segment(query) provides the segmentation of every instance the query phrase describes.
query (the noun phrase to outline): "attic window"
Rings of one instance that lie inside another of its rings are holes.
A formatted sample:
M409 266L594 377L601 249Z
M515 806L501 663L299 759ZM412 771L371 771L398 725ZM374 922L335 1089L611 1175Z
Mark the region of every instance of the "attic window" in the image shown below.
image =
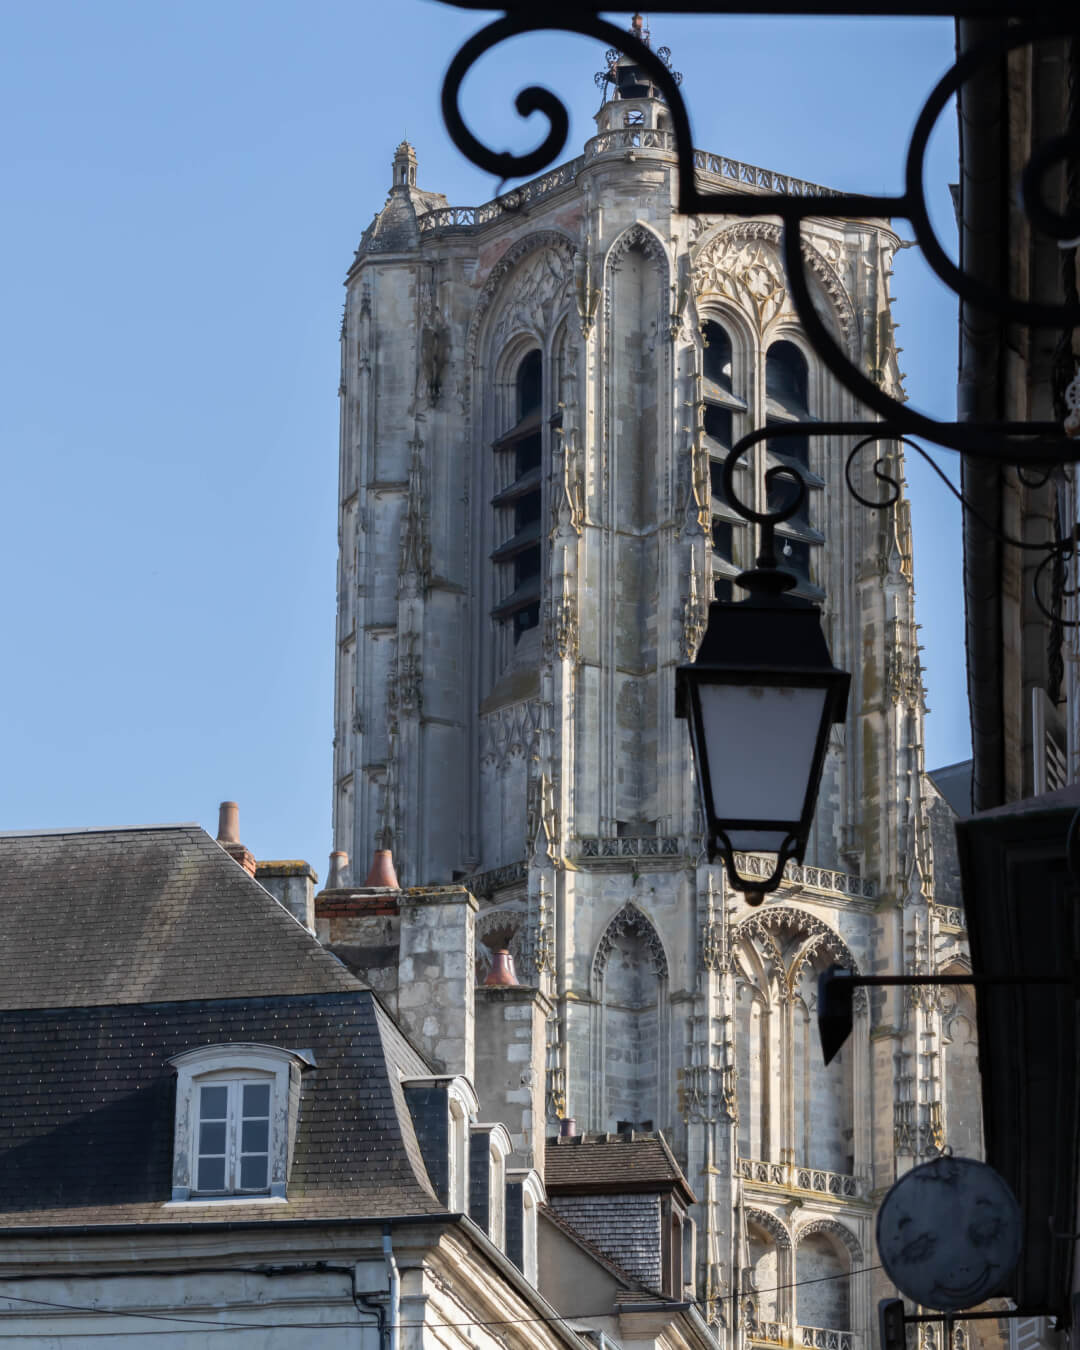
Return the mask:
M271 1085L269 1080L228 1080L199 1084L197 1136L196 1192L200 1194L235 1193L240 1192L269 1193Z
M196 1048L170 1060L177 1073L172 1201L180 1202L229 1197L284 1199L295 1137L302 1069L313 1064L309 1052L292 1052L272 1045L234 1043Z

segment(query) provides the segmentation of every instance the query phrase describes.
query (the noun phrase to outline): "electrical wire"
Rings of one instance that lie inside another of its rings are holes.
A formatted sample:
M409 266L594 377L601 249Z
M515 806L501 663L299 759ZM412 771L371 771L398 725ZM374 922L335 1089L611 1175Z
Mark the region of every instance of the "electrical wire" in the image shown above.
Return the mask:
M284 1322L280 1323L234 1322L192 1317L131 1311L123 1309L64 1303L9 1294L0 1290L0 1300L61 1310L205 1326L223 1330L241 1331L303 1329L318 1330L358 1326L357 1321ZM484 1320L474 1319L462 1322L400 1322L394 1325L398 1328L460 1329L470 1327L483 1328L545 1323L560 1323L568 1326L571 1322L611 1317L611 1309L601 1312ZM848 1279L882 1269L881 1265L871 1265L840 1274L805 1279L754 1291L757 1295L773 1293L836 1280ZM692 1305L704 1312L706 1305L733 1301L746 1295L729 1292L703 1301L694 1300ZM253 1268L236 1267L236 1274L263 1273Z

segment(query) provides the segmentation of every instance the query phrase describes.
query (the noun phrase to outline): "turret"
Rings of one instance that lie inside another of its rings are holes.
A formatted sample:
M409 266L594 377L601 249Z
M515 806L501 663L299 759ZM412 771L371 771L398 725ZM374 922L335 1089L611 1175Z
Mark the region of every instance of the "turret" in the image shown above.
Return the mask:
M655 130L667 130L670 126L670 120L665 110L661 91L648 72L631 57L620 53L614 48L605 53L609 64L594 77L603 94L603 102L596 116L598 131L602 132L637 126ZM640 13L635 13L630 24L630 33L651 49L650 33ZM655 54L670 70L670 49L661 46ZM680 73L670 71L677 84L683 79Z

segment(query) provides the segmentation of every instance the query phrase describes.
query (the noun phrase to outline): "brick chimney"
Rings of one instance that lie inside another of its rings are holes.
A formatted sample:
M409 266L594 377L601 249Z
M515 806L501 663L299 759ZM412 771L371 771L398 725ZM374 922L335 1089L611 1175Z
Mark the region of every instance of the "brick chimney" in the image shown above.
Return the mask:
M238 832L238 803L226 801L221 803L219 809L219 823L217 841L233 859L254 878L256 874L256 860L249 850L240 842Z

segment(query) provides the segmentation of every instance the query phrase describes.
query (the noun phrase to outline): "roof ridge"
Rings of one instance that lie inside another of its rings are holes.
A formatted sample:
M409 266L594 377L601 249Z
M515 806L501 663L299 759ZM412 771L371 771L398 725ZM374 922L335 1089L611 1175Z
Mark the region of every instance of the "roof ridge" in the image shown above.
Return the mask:
M200 822L174 822L113 826L78 827L33 829L0 830L0 838L22 838L52 836L98 834L128 833L143 831L163 831L189 829L203 829Z

